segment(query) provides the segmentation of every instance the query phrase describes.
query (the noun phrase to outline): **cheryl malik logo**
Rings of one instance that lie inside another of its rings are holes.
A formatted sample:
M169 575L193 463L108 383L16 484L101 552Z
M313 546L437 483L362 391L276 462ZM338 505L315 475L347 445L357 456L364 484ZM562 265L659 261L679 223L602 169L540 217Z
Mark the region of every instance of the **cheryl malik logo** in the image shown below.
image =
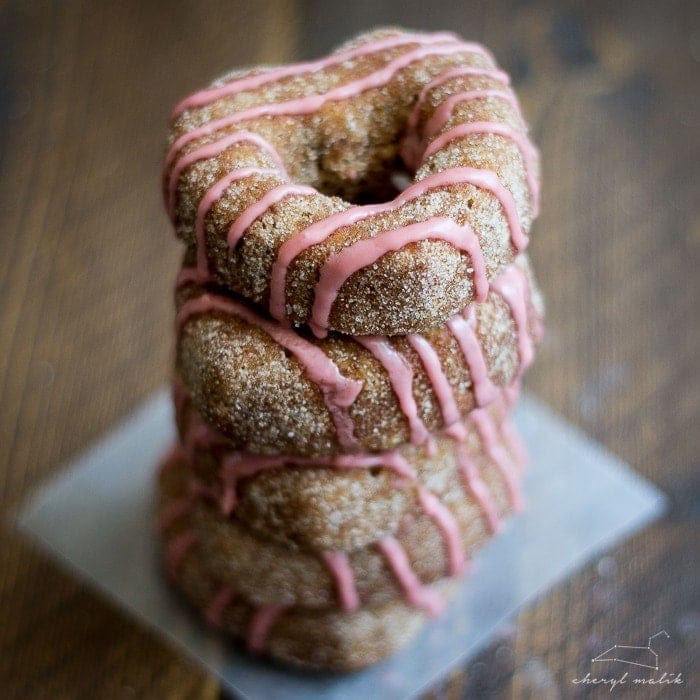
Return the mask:
M608 686L610 691L622 686L678 686L684 683L681 673L662 671L659 652L655 648L658 642L670 639L669 635L664 629L647 638L647 645L629 645L615 644L591 659L592 665L596 665L596 673L589 672L581 678L571 679L575 685Z

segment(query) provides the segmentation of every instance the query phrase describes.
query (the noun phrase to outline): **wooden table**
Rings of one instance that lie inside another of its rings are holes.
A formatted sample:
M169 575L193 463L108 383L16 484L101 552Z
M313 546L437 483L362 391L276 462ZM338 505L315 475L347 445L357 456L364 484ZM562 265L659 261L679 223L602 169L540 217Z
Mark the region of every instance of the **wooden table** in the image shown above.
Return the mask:
M376 24L400 21L407 26L452 29L488 44L513 76L543 154L545 173L543 213L533 237L532 255L548 300L548 339L528 380L529 388L665 490L672 501L668 517L590 565L520 615L497 642L437 691L436 696L569 697L582 692L570 680L588 670L591 651L610 640L641 640L661 628L670 633L663 657L689 681L697 671L699 634L697 545L698 368L699 228L698 201L700 30L693 2L454 2L439 7L421 0L362 2L271 0L94 3L4 1L0 16L1 157L0 208L3 214L0 296L0 501L4 522L0 530L0 696L5 697L217 697L217 683L20 538L8 523L32 488L134 407L168 377L171 353L172 283L181 250L170 236L159 198L159 169L167 111L179 96L231 66L320 56L347 35ZM683 688L648 691L654 697L694 694L688 683Z

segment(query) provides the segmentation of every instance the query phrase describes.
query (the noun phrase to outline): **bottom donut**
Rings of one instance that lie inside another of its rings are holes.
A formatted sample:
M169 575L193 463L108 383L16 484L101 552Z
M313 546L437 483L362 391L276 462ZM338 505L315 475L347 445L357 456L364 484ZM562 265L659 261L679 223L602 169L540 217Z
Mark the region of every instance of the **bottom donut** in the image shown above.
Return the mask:
M414 607L402 600L394 600L378 606L366 607L350 612L333 609L312 609L274 605L252 606L229 588L221 585L208 569L206 559L195 546L175 571L170 570L171 579L176 587L211 625L239 642L250 651L290 665L316 670L346 672L374 664L390 656L412 640L430 616L424 609ZM446 604L460 583L455 579L444 579L430 587L432 592ZM166 561L168 568L173 564Z

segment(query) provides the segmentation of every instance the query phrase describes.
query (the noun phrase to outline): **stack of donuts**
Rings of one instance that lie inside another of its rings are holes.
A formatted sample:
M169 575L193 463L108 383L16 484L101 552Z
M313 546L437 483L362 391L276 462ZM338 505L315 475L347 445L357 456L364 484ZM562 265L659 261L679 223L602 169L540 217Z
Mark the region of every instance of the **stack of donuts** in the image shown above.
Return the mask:
M410 639L428 618L440 612L468 569L474 551L498 531L506 517L523 506L519 490L525 454L509 420L521 378L541 338L542 304L524 248L538 207L539 159L507 77L486 49L449 33L422 33L391 28L360 35L321 60L278 67L263 66L232 72L182 101L174 109L164 170L164 198L176 233L186 246L176 286L176 362L173 394L179 439L159 470L159 526L168 576L211 624L238 639L250 649L298 666L338 670L358 668L386 657Z

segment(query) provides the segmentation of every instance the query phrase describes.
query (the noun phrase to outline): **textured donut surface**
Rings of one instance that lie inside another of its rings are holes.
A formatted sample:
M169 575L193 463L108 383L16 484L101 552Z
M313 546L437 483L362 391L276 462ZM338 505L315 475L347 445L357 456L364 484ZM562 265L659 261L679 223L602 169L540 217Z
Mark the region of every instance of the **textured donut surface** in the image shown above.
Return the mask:
M235 514L252 532L290 547L316 551L353 551L397 531L405 516L414 516L425 507L426 491L442 496L455 486L454 473L458 469L463 486L470 478L479 492L478 474L489 454L507 473L525 461L524 451L508 417L509 402L500 400L485 409L480 409L464 422L464 431L456 436L436 436L427 444L417 446L406 444L388 452L323 458L300 458L288 455L262 456L235 452L222 436L200 431L201 419L181 411L178 417L183 446L193 473L216 497L223 514ZM482 504L489 529L496 531L499 527L497 508L486 499ZM448 495L451 500L463 498L459 490Z
M446 33L424 34L389 28L362 35L319 62L278 67L259 67L225 77L183 101L174 112L164 173L165 201L179 237L197 248L197 268L201 281L212 280L267 308L277 320L309 325L321 337L330 329L354 335L419 333L443 322L473 300L485 298L489 284L524 247L538 201L538 158L508 79L483 47ZM406 168L414 182L397 195L392 176Z
M166 554L181 533L173 532L165 539L166 562L175 585L213 628L227 633L247 646L250 651L269 655L280 661L305 668L341 671L349 671L373 664L391 655L413 638L427 618L426 610L412 606L401 599L370 608L363 608L350 612L333 609L309 609L294 607L252 605L221 581L211 567L211 563L197 546L192 546L175 570ZM446 580L434 586L435 595L446 601L455 590L457 582Z
M388 517L375 537L350 551L308 549L295 542L274 540L255 530L239 516L239 507L245 500L248 507L252 498L241 488L241 500L231 512L221 506L227 502L224 484L202 482L186 458L175 459L161 474L160 529L170 536L176 533L192 536L220 580L254 605L278 604L313 608L375 606L402 597L435 613L440 603L424 591L426 585L463 572L470 556L499 526L503 516L520 507L520 467L518 455L499 444L500 430L494 426L493 433L499 452L491 454L477 441L442 438L432 462L436 474L429 474L429 468L418 469L426 482L415 476L411 484L391 484L394 489L406 489L410 499L401 518ZM290 465L281 460L279 469L288 470ZM315 506L307 502L307 511ZM341 471L331 476L342 477Z
M352 338L335 333L322 340L276 324L233 297L186 282L178 294L177 368L186 392L199 414L227 437L238 450L268 454L328 455L340 452L388 450L405 442L422 443L429 432L447 427L477 406L485 406L498 395L498 389L512 384L532 360L534 347L541 336L541 301L525 258L521 257L493 283L489 296L438 328L405 337Z

